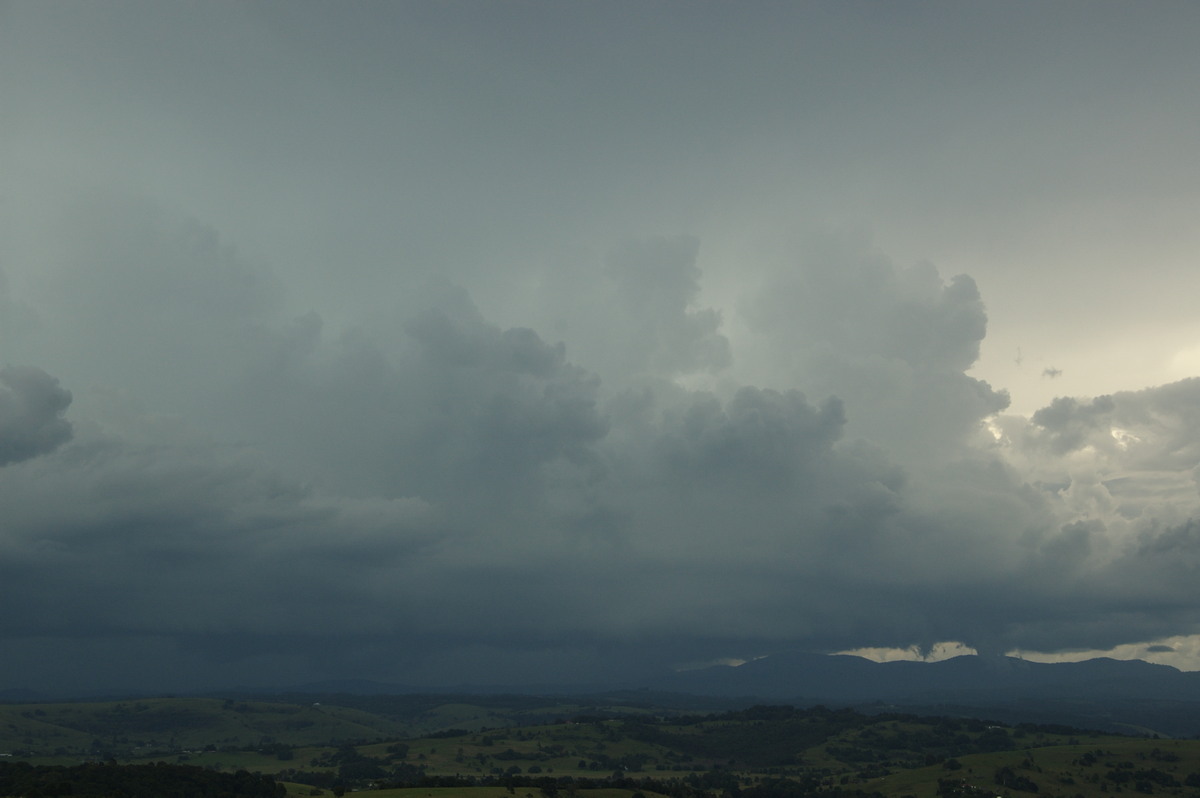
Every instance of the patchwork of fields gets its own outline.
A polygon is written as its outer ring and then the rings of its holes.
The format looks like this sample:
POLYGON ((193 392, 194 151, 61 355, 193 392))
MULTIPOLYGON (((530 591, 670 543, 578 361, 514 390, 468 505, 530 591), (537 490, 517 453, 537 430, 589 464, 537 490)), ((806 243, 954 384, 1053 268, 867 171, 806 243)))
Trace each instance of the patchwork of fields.
POLYGON ((912 798, 1039 795, 1060 798, 1109 798, 1122 793, 1200 798, 1200 741, 1126 737, 1052 726, 1006 725, 974 719, 889 714, 869 715, 825 708, 757 707, 731 712, 692 713, 621 704, 597 705, 489 699, 474 703, 463 697, 441 703, 429 698, 381 713, 330 702, 244 701, 229 699, 150 699, 120 702, 0 705, 0 761, 66 769, 84 762, 181 765, 216 772, 261 774, 275 779, 293 796, 319 796, 366 789, 381 797, 454 798, 469 790, 472 798, 550 798, 587 792, 590 798, 631 798, 635 796, 785 798, 806 795, 912 798))

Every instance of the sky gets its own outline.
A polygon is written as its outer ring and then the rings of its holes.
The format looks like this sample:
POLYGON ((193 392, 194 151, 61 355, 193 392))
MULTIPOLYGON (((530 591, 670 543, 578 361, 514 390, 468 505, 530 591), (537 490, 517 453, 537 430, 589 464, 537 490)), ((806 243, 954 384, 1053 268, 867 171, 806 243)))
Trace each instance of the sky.
POLYGON ((358 677, 419 686, 636 682, 660 671, 797 650, 862 652, 881 659, 1005 653, 1052 661, 1107 653, 1200 670, 1200 296, 1199 4, 1179 2, 695 1, 467 2, 155 2, 0 1, 0 617, 0 688, 187 690, 358 677))

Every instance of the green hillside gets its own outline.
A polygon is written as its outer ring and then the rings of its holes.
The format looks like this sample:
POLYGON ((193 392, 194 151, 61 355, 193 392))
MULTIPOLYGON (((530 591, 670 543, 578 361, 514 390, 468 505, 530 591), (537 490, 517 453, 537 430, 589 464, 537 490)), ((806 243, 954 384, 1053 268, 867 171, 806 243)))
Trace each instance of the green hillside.
POLYGON ((21 753, 28 756, 104 754, 118 759, 160 752, 229 748, 241 749, 282 742, 289 746, 400 736, 409 733, 408 728, 381 716, 347 707, 193 698, 164 698, 115 702, 0 705, 0 753, 21 753))
POLYGON ((590 798, 632 798, 662 795, 674 798, 795 798, 816 794, 830 798, 978 798, 985 797, 1111 798, 1122 793, 1200 798, 1200 741, 1126 737, 1054 726, 1006 725, 973 719, 892 714, 872 715, 822 708, 756 707, 741 711, 684 716, 652 713, 642 706, 623 716, 580 715, 546 724, 464 728, 478 722, 482 710, 501 722, 512 722, 511 710, 456 701, 420 709, 421 723, 442 722, 440 731, 412 737, 396 719, 349 707, 208 699, 163 699, 89 704, 0 705, 0 738, 5 762, 24 761, 61 768, 101 760, 114 763, 187 765, 214 772, 262 774, 283 783, 291 796, 313 796, 368 789, 385 798, 534 798, 555 798, 587 792, 590 798))

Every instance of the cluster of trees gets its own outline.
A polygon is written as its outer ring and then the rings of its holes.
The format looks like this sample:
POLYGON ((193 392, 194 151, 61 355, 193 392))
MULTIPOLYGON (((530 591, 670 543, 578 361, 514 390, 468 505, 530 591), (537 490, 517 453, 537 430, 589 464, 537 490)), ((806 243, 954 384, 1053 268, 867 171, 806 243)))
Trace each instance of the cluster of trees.
POLYGON ((128 798, 255 798, 282 798, 287 790, 270 777, 246 772, 224 773, 191 766, 160 763, 145 765, 120 765, 113 763, 88 763, 75 766, 38 766, 23 762, 0 763, 0 795, 21 796, 25 798, 41 798, 45 796, 70 796, 82 798, 122 795, 128 798))
MULTIPOLYGON (((1170 774, 1155 768, 1133 768, 1131 763, 1124 763, 1131 765, 1127 767, 1121 767, 1110 769, 1104 777, 1109 781, 1119 785, 1129 785, 1139 792, 1146 794, 1152 794, 1156 785, 1163 787, 1180 787, 1179 781, 1170 774)), ((1200 779, 1195 780, 1195 782, 1200 783, 1200 779)))
POLYGON ((701 774, 691 774, 682 778, 633 777, 615 775, 601 779, 565 776, 505 776, 501 778, 425 777, 414 783, 390 783, 378 786, 390 788, 422 787, 504 786, 512 796, 521 791, 537 790, 542 798, 561 798, 589 790, 610 789, 624 789, 639 794, 655 793, 672 798, 712 798, 715 792, 726 798, 809 798, 818 793, 823 798, 883 798, 880 793, 844 789, 813 777, 767 779, 751 787, 742 787, 738 777, 730 771, 714 770, 701 774))
POLYGON ((1001 767, 996 770, 994 774, 994 783, 1003 787, 1018 791, 1033 793, 1039 793, 1039 786, 1029 778, 1015 771, 1010 767, 1001 767))
POLYGON ((937 795, 941 798, 990 798, 994 795, 993 791, 983 789, 970 784, 967 780, 960 778, 939 778, 938 783, 937 795))
POLYGON ((708 760, 721 759, 758 767, 782 766, 798 764, 796 757, 798 751, 818 744, 842 732, 871 722, 864 716, 851 710, 830 710, 821 706, 801 710, 790 706, 757 706, 746 710, 715 715, 670 719, 669 724, 699 726, 699 733, 674 733, 656 724, 633 719, 625 721, 619 729, 618 735, 669 748, 696 759, 708 760))
POLYGON ((408 751, 408 744, 398 743, 388 746, 389 759, 365 756, 352 744, 344 744, 324 758, 312 760, 311 765, 315 767, 336 769, 308 771, 296 769, 283 770, 280 775, 287 780, 328 789, 373 783, 415 783, 425 778, 424 769, 403 761, 408 751))
POLYGON ((760 782, 740 791, 740 798, 811 798, 815 795, 819 795, 823 798, 883 798, 879 792, 869 793, 857 790, 849 790, 839 787, 822 786, 805 779, 778 778, 760 782))
MULTIPOLYGON (((869 793, 836 785, 824 771, 793 777, 772 777, 746 787, 734 771, 715 768, 709 771, 674 778, 640 777, 617 773, 601 778, 512 774, 475 777, 461 776, 432 776, 422 773, 411 778, 373 780, 372 785, 378 789, 504 786, 511 795, 528 794, 535 789, 540 798, 562 798, 590 790, 623 789, 642 794, 655 793, 672 798, 713 798, 714 794, 726 798, 808 798, 818 794, 823 798, 883 798, 877 791, 869 793)), ((332 790, 337 794, 352 786, 350 782, 331 772, 324 771, 315 773, 289 772, 288 780, 332 790)))
MULTIPOLYGON (((1132 761, 1114 761, 1105 758, 1112 754, 1096 748, 1094 752, 1088 752, 1073 761, 1074 764, 1086 767, 1104 766, 1108 769, 1103 775, 1104 781, 1123 787, 1131 787, 1135 790, 1144 794, 1153 794, 1156 787, 1173 789, 1181 786, 1180 780, 1170 773, 1153 767, 1139 767, 1132 761)), ((1168 763, 1178 762, 1180 758, 1176 753, 1155 748, 1149 752, 1138 752, 1137 759, 1168 763)), ((1200 787, 1200 773, 1192 772, 1184 777, 1182 786, 1195 788, 1200 787)), ((1108 786, 1101 786, 1106 792, 1108 786)))
POLYGON ((904 767, 918 766, 929 757, 932 762, 963 755, 1011 750, 1018 746, 1014 739, 1032 732, 1063 733, 1072 729, 1028 726, 1013 730, 982 720, 947 718, 930 719, 899 713, 868 716, 850 709, 832 710, 822 706, 800 709, 790 706, 759 706, 723 714, 669 719, 666 724, 699 727, 700 733, 675 734, 654 721, 626 719, 616 734, 669 748, 699 759, 722 759, 757 768, 798 765, 797 752, 820 744, 840 734, 846 742, 827 751, 844 762, 873 763, 893 762, 904 767))

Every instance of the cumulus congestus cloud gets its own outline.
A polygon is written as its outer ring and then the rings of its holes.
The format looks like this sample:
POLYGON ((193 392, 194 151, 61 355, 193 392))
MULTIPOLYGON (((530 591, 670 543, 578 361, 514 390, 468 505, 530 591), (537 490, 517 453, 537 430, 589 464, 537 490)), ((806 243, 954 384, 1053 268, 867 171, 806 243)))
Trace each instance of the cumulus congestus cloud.
POLYGON ((779 376, 773 377, 805 385, 809 392, 839 395, 848 404, 849 432, 913 456, 953 447, 978 430, 979 421, 1008 407, 1007 394, 966 373, 978 358, 988 322, 983 302, 972 278, 962 274, 945 281, 931 263, 898 268, 887 257, 858 241, 827 237, 813 242, 798 264, 772 273, 746 306, 745 315, 757 336, 754 342, 779 376))
POLYGON ((691 237, 657 237, 629 241, 610 248, 599 264, 584 260, 555 264, 538 280, 534 315, 545 320, 546 333, 566 340, 574 357, 611 385, 696 374, 721 374, 732 364, 731 344, 722 329, 722 311, 699 304, 703 272, 697 264, 701 241, 691 237))
POLYGON ((635 27, 618 3, 462 8, 375 3, 345 14, 313 4, 177 5, 105 0, 76 8, 19 0, 0 9, 0 168, 7 191, 0 217, 0 364, 16 364, 0 384, 0 620, 0 686, 215 686, 354 676, 420 683, 590 681, 779 650, 966 643, 989 651, 1087 649, 1134 641, 1200 652, 1194 587, 1197 443, 1195 228, 1186 198, 1200 179, 1194 148, 1198 5, 1165 5, 1131 25, 1122 9, 1097 9, 1084 27, 1071 6, 954 5, 933 24, 901 7, 866 16, 843 4, 640 6, 635 27), (1119 31, 1124 61, 1095 43, 1119 31))
MULTIPOLYGON (((71 648, 81 635, 117 635, 195 674, 252 672, 285 658, 297 675, 363 668, 378 677, 516 678, 538 658, 596 677, 799 646, 827 650, 862 645, 926 646, 955 639, 985 650, 1130 639, 1136 629, 1187 630, 1193 622, 1184 577, 1192 543, 1190 507, 1176 492, 1153 510, 1147 495, 1193 463, 1188 385, 1089 402, 1065 399, 1027 420, 997 418, 1006 396, 969 374, 987 325, 982 299, 969 276, 945 279, 930 265, 899 267, 867 248, 842 245, 805 252, 746 305, 754 337, 727 338, 719 313, 694 307, 703 280, 695 241, 644 241, 619 248, 591 274, 604 300, 563 327, 564 338, 587 338, 578 350, 532 327, 493 324, 466 289, 441 279, 414 282, 385 316, 332 324, 317 310, 294 314, 264 290, 275 278, 243 261, 204 226, 135 207, 128 217, 107 210, 105 233, 79 251, 124 253, 127 259, 85 309, 102 338, 169 348, 193 339, 205 358, 150 358, 156 367, 101 374, 89 364, 76 369, 118 396, 139 397, 115 415, 94 397, 87 432, 72 441, 62 414, 71 396, 36 369, 4 371, 10 464, 4 473, 7 530, 13 663, 50 637, 71 648), (190 308, 174 326, 160 308, 105 321, 135 289, 169 304, 181 285, 216 304, 215 313, 190 308), (763 386, 740 378, 736 343, 770 353, 777 367, 763 386), (481 650, 496 669, 484 675, 461 665, 481 650), (679 379, 700 370, 720 377, 704 390, 679 379), (1127 574, 1163 574, 1153 590, 1127 574), (1178 598, 1171 613, 1149 614, 1169 596, 1178 598), (1084 449, 1095 453, 1090 477, 1078 457, 1084 449), (332 654, 323 640, 346 641, 332 654)), ((40 352, 69 365, 78 341, 55 350, 47 336, 40 352)), ((70 326, 50 297, 40 315, 70 326)))

